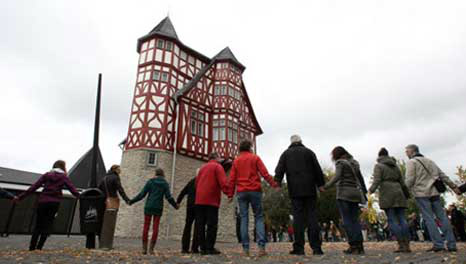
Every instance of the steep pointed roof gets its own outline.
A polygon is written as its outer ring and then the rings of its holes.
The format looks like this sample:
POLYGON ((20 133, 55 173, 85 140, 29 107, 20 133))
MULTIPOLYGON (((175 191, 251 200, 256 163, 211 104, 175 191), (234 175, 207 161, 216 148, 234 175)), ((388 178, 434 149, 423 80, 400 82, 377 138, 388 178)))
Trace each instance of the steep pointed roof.
POLYGON ((138 39, 137 50, 139 53, 143 42, 149 38, 154 36, 157 35, 167 37, 171 39, 179 41, 176 31, 169 17, 168 16, 165 18, 158 24, 146 35, 138 39))
POLYGON ((217 61, 224 60, 229 60, 233 62, 235 64, 240 67, 243 72, 245 68, 245 66, 238 61, 229 47, 226 47, 216 55, 216 56, 212 59, 217 61))
POLYGON ((169 17, 167 16, 166 18, 161 21, 158 25, 151 30, 149 34, 157 34, 166 36, 171 38, 178 39, 175 29, 169 17))
MULTIPOLYGON (((78 188, 82 188, 84 189, 89 187, 91 180, 92 161, 93 155, 93 148, 92 148, 84 154, 74 165, 68 172, 68 175, 73 184, 78 188)), ((98 147, 97 160, 97 184, 99 184, 101 180, 105 175, 106 171, 105 165, 99 148, 98 147)))

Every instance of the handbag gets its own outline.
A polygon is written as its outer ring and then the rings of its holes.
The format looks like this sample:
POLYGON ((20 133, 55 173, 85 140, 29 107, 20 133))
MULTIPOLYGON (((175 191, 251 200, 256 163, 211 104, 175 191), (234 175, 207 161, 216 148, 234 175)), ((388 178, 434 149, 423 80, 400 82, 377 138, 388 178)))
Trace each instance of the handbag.
MULTIPOLYGON (((433 185, 439 193, 443 193, 447 191, 446 186, 445 184, 440 177, 436 177, 434 182, 433 185)), ((419 162, 426 171, 428 174, 432 176, 431 172, 427 169, 425 165, 418 159, 414 159, 419 162)))
POLYGON ((105 199, 106 210, 118 210, 120 206, 120 199, 117 197, 110 197, 109 194, 107 184, 107 177, 105 177, 104 181, 106 192, 106 201, 105 199))

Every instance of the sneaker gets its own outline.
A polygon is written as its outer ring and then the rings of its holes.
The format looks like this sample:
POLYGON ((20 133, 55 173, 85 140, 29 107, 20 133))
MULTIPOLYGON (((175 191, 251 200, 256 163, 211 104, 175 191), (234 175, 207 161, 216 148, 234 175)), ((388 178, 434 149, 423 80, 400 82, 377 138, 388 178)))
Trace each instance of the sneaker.
POLYGON ((293 250, 288 253, 291 255, 305 255, 304 251, 294 250, 293 250))
POLYGON ((433 247, 430 249, 426 251, 428 252, 432 252, 436 253, 437 252, 442 252, 446 250, 443 248, 439 248, 433 247))

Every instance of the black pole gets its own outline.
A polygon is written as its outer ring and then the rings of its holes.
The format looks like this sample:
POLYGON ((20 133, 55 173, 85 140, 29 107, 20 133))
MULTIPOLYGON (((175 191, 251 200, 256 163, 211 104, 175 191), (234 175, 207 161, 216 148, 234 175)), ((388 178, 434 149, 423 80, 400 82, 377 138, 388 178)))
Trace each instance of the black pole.
POLYGON ((92 158, 91 175, 90 187, 93 188, 97 188, 97 163, 99 144, 99 135, 100 119, 100 115, 101 93, 101 87, 102 75, 103 74, 99 73, 98 80, 97 94, 96 105, 95 121, 94 132, 93 154, 92 158))
MULTIPOLYGON (((90 188, 97 188, 97 165, 99 138, 100 113, 101 95, 101 87, 102 75, 103 74, 99 73, 98 80, 97 94, 96 105, 95 122, 94 131, 94 138, 92 159, 91 170, 91 177, 89 185, 90 188)), ((95 233, 90 233, 86 235, 86 248, 91 249, 96 249, 96 240, 95 233)))

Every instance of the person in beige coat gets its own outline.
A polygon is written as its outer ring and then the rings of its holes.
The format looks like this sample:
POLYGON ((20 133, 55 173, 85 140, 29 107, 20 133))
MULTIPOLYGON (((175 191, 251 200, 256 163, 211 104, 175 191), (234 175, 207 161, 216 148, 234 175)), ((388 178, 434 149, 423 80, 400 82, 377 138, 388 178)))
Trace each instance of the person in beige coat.
POLYGON ((406 185, 413 193, 418 207, 421 213, 433 242, 433 247, 427 251, 434 252, 445 251, 445 239, 447 246, 449 252, 457 252, 456 242, 454 234, 448 218, 440 201, 440 194, 434 184, 436 179, 440 179, 456 193, 461 193, 458 188, 433 161, 423 156, 420 152, 418 146, 409 144, 406 148, 406 154, 410 159, 406 165, 406 185), (438 218, 441 222, 441 229, 445 238, 442 237, 434 220, 438 218))

